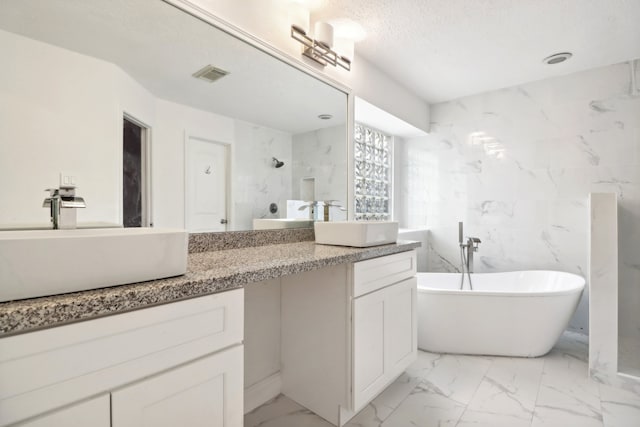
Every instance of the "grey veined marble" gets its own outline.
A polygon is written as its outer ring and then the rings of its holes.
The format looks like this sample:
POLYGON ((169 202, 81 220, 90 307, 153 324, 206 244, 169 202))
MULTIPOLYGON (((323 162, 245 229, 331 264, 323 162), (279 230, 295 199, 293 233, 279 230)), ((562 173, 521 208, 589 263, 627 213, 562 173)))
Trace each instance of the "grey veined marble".
MULTIPOLYGON (((456 222, 464 221, 466 235, 480 237, 482 243, 475 257, 475 272, 509 271, 535 269, 558 270, 587 275, 588 221, 588 198, 590 193, 616 192, 619 205, 620 291, 620 333, 640 343, 640 316, 635 315, 640 297, 640 269, 640 162, 640 97, 629 95, 630 75, 628 64, 618 64, 493 91, 431 106, 431 131, 428 136, 398 141, 395 147, 397 186, 395 205, 402 208, 397 216, 403 228, 429 228, 428 271, 456 271, 460 265, 456 222)), ((587 291, 569 326, 574 329, 588 331, 587 291)))

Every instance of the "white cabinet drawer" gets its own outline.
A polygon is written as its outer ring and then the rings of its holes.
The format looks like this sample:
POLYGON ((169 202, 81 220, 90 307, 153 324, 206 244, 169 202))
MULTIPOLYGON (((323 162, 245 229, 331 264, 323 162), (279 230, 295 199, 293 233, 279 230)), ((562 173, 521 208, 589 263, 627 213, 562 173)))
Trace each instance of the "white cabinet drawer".
POLYGON ((98 394, 243 341, 243 308, 244 292, 240 289, 221 293, 54 328, 0 339, 0 427, 83 399, 87 396, 98 394))
POLYGON ((353 296, 357 297, 409 278, 416 274, 416 250, 390 255, 354 263, 353 276, 353 283, 354 285, 353 296))

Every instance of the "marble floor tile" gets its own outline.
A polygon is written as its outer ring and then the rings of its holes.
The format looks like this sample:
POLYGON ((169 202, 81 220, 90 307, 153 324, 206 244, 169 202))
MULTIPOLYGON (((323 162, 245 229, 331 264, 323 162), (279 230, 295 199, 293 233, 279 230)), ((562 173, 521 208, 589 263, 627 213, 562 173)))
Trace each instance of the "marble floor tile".
POLYGON ((448 398, 462 405, 466 405, 470 402, 472 398, 490 367, 492 362, 490 358, 462 355, 454 355, 448 354, 443 356, 429 373, 424 381, 429 385, 430 389, 436 390, 439 394, 448 398))
POLYGON ((464 411, 465 405, 460 403, 446 395, 429 383, 421 383, 380 426, 385 427, 455 427, 460 417, 464 411))
POLYGON ((244 427, 333 427, 331 424, 317 415, 293 401, 282 395, 259 407, 244 416, 244 427))
POLYGON ((600 385, 600 391, 604 425, 606 427, 636 427, 640 426, 640 394, 625 390, 604 385, 600 385))
POLYGON ((604 427, 602 414, 594 414, 590 415, 582 411, 575 411, 574 409, 558 406, 536 406, 531 427, 604 427))
POLYGON ((410 376, 422 379, 426 379, 429 374, 442 359, 446 357, 446 355, 439 354, 422 351, 418 351, 418 357, 416 361, 411 365, 409 367, 405 372, 410 376))
POLYGON ((577 332, 569 331, 565 331, 552 350, 552 352, 556 352, 567 354, 573 356, 578 359, 588 362, 588 336, 577 332))
POLYGON ((490 367, 468 406, 469 410, 484 414, 501 414, 513 420, 518 420, 530 424, 533 414, 543 371, 544 359, 522 358, 494 358, 490 367))
POLYGON ((419 378, 410 376, 408 373, 404 373, 390 385, 368 405, 355 416, 348 424, 351 427, 379 427, 389 416, 416 387, 421 382, 419 378))
POLYGON ((344 427, 380 427, 384 421, 384 420, 373 402, 364 408, 351 419, 344 427))
MULTIPOLYGON (((482 357, 445 354, 441 355, 420 351, 418 360, 402 375, 351 420, 345 427, 553 427, 640 427, 640 392, 598 384, 588 378, 587 338, 579 334, 566 332, 549 354, 539 358, 482 357)), ((245 427, 331 427, 329 423, 284 396, 279 397, 245 415, 245 427)))
POLYGON ((485 412, 466 409, 456 426, 457 427, 531 427, 531 416, 527 419, 523 419, 520 417, 499 412, 485 412))

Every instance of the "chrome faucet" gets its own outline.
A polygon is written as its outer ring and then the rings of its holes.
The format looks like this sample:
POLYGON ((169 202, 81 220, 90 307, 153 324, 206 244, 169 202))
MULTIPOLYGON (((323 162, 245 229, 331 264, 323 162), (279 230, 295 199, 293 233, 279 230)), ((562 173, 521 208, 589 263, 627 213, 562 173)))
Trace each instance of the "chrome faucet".
POLYGON ((470 289, 473 289, 471 277, 471 273, 473 273, 474 266, 473 259, 473 253, 478 251, 481 240, 476 237, 466 237, 466 243, 464 243, 463 232, 463 222, 459 222, 459 242, 462 267, 462 273, 460 289, 463 289, 464 282, 465 268, 468 276, 470 289))
POLYGON ((318 204, 318 202, 316 201, 307 201, 309 202, 305 202, 305 204, 300 206, 297 210, 302 211, 306 209, 309 209, 309 219, 311 220, 315 220, 315 211, 318 204))
POLYGON ((59 188, 52 188, 44 190, 49 192, 49 196, 43 202, 43 207, 50 207, 50 217, 53 225, 53 229, 76 229, 77 223, 76 208, 86 208, 84 198, 75 196, 75 186, 62 186, 59 188))
POLYGON ((342 211, 346 211, 346 210, 342 205, 335 203, 339 201, 337 200, 325 200, 323 203, 324 212, 323 221, 327 222, 330 221, 330 208, 332 207, 336 207, 340 209, 342 211))
POLYGON ((467 237, 467 243, 461 245, 463 249, 466 249, 467 256, 466 257, 466 265, 468 273, 473 273, 474 266, 473 259, 473 253, 478 251, 481 240, 476 237, 467 237))

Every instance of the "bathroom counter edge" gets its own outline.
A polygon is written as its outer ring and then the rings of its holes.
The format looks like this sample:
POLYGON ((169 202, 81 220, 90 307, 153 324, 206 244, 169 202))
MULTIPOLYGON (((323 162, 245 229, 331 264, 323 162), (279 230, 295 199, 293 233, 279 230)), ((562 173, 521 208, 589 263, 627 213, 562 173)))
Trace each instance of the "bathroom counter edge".
POLYGON ((249 283, 253 283, 330 266, 359 261, 412 250, 420 246, 420 242, 402 241, 392 244, 362 248, 321 245, 311 241, 300 242, 193 253, 189 253, 187 272, 182 276, 59 295, 0 303, 0 338, 64 324, 112 315, 177 301, 240 288, 249 283))

